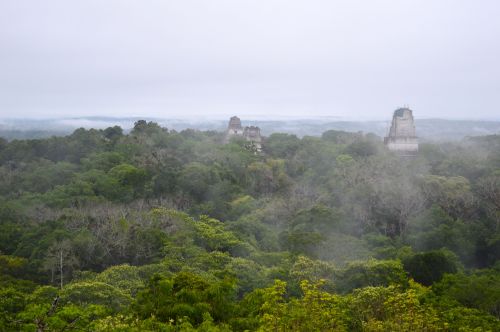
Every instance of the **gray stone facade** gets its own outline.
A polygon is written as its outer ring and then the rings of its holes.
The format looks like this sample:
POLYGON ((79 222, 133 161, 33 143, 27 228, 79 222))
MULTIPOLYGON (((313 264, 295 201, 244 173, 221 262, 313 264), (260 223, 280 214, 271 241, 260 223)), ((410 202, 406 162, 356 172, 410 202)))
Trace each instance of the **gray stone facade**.
POLYGON ((415 155, 418 151, 418 138, 416 135, 416 130, 412 110, 405 107, 397 109, 394 113, 390 129, 388 135, 384 138, 384 142, 388 149, 396 152, 402 155, 415 155))
POLYGON ((241 121, 236 115, 230 118, 227 130, 226 129, 225 143, 227 143, 234 137, 241 137, 245 139, 257 152, 260 152, 262 148, 262 138, 260 132, 260 128, 255 126, 250 126, 242 127, 241 121))

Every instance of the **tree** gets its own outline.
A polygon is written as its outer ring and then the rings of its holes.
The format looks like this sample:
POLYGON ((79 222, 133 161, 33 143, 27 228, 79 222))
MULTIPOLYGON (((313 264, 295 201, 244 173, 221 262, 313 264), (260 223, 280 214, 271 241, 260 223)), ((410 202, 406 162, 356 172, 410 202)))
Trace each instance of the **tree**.
POLYGON ((433 292, 444 299, 452 299, 457 301, 466 307, 479 309, 500 318, 500 276, 498 267, 490 270, 480 270, 468 275, 462 273, 456 274, 446 274, 440 282, 434 284, 432 287, 433 292))
POLYGON ((187 319, 191 324, 198 325, 202 323, 204 314, 209 313, 214 320, 220 322, 229 319, 233 312, 234 286, 234 281, 230 279, 224 279, 220 281, 212 282, 192 273, 182 272, 169 279, 164 279, 157 275, 152 277, 144 291, 139 292, 133 308, 140 318, 147 318, 153 315, 161 322, 176 321, 187 319))
POLYGON ((425 291, 416 285, 405 291, 401 291, 397 288, 393 286, 387 287, 368 287, 355 291, 351 299, 351 309, 353 313, 354 319, 353 325, 358 329, 365 331, 435 331, 445 329, 445 322, 441 321, 436 310, 432 307, 423 303, 419 299, 425 291))
POLYGON ((92 154, 86 158, 82 159, 82 163, 85 169, 89 170, 94 169, 103 170, 101 171, 108 172, 112 168, 123 163, 125 160, 125 156, 121 153, 113 151, 108 151, 92 154))
POLYGON ((14 323, 16 319, 16 315, 23 310, 27 302, 26 298, 26 294, 19 290, 13 287, 0 287, 0 330, 5 331, 12 331, 16 330, 16 324, 14 323))
POLYGON ((70 240, 63 240, 55 243, 49 248, 45 257, 43 268, 47 271, 50 271, 51 279, 50 279, 53 284, 58 277, 60 288, 62 289, 64 285, 64 281, 65 277, 70 277, 75 267, 78 266, 78 261, 73 251, 70 240))
POLYGON ((390 260, 381 261, 375 260, 350 262, 345 269, 338 271, 337 281, 336 283, 338 288, 341 292, 346 293, 358 288, 373 286, 388 286, 392 284, 406 287, 408 282, 402 263, 400 261, 390 260))
POLYGON ((129 187, 133 189, 136 196, 142 194, 147 177, 146 172, 142 169, 136 168, 135 166, 128 164, 120 164, 110 169, 108 174, 112 177, 116 179, 122 186, 129 187))
POLYGON ((143 279, 139 275, 139 268, 135 266, 131 266, 127 264, 121 265, 116 265, 109 268, 100 273, 95 277, 95 281, 101 282, 113 286, 127 294, 134 296, 144 285, 143 279))
POLYGON ((377 146, 376 146, 375 142, 364 139, 360 139, 353 142, 346 147, 346 153, 352 156, 363 157, 368 157, 376 154, 377 150, 377 146))
POLYGON ((225 227, 223 223, 217 220, 204 215, 201 215, 199 221, 194 221, 194 226, 196 230, 196 235, 195 242, 209 251, 230 251, 243 244, 233 233, 225 229, 225 227))
POLYGON ((477 184, 477 190, 478 194, 481 199, 481 204, 485 209, 490 217, 495 223, 494 230, 498 232, 500 229, 500 171, 499 174, 494 174, 480 179, 477 184))
POLYGON ((316 231, 324 235, 325 235, 335 230, 339 225, 341 217, 342 217, 340 212, 334 209, 332 209, 321 204, 317 204, 309 208, 298 211, 291 221, 292 228, 298 228, 303 227, 307 229, 316 231))
POLYGON ((112 141, 116 141, 117 140, 123 136, 123 129, 119 126, 112 126, 114 127, 109 127, 105 129, 104 130, 104 136, 108 139, 112 141))
POLYGON ((321 280, 313 284, 305 280, 301 282, 301 288, 303 295, 301 299, 292 299, 286 302, 286 283, 277 279, 273 286, 267 289, 264 294, 265 301, 262 305, 261 310, 262 311, 260 331, 347 331, 347 318, 344 314, 344 308, 342 299, 340 297, 321 290, 323 282, 321 280))
POLYGON ((469 263, 474 260, 474 250, 475 242, 474 235, 471 231, 471 226, 466 224, 461 220, 455 220, 441 208, 437 206, 433 206, 432 208, 425 211, 415 218, 409 228, 409 235, 407 239, 408 243, 416 250, 422 251, 437 250, 444 248, 448 249, 455 253, 465 262, 469 263))
POLYGON ((266 143, 264 146, 264 151, 270 155, 276 158, 291 158, 296 152, 300 146, 300 139, 298 139, 296 135, 293 135, 281 133, 273 133, 266 139, 266 143))
POLYGON ((83 306, 91 304, 104 306, 110 310, 116 312, 123 310, 131 303, 132 299, 127 293, 109 284, 98 281, 84 281, 80 282, 73 282, 65 286, 60 293, 60 302, 65 305, 69 303, 75 304, 83 306))
MULTIPOLYGON (((324 290, 333 291, 335 288, 334 278, 336 270, 332 263, 317 260, 313 260, 305 256, 300 256, 298 256, 291 268, 289 273, 292 280, 297 286, 304 280, 308 281, 314 284, 321 282, 322 287, 324 290)), ((293 283, 289 285, 289 289, 293 291, 294 284, 293 283)))
POLYGON ((202 201, 207 193, 208 193, 209 187, 212 184, 216 181, 216 176, 213 171, 210 167, 197 162, 186 165, 179 175, 178 181, 179 189, 186 192, 198 201, 202 201))
POLYGON ((458 272, 459 268, 458 258, 451 252, 443 250, 437 250, 417 254, 408 257, 403 260, 403 264, 405 269, 414 280, 424 285, 429 286, 442 278, 445 273, 454 273, 458 272))
POLYGON ((423 178, 421 186, 425 197, 427 201, 437 204, 451 216, 456 219, 461 217, 468 216, 474 204, 474 198, 471 192, 470 183, 468 179, 462 176, 450 177, 432 175, 428 175, 423 178))
POLYGON ((387 181, 385 178, 377 179, 377 183, 375 186, 375 190, 380 199, 378 205, 378 214, 384 216, 386 220, 394 220, 393 224, 389 223, 385 225, 387 234, 392 236, 397 235, 404 239, 406 235, 407 231, 408 222, 410 218, 418 214, 422 209, 424 205, 424 201, 420 190, 417 186, 413 184, 409 178, 403 175, 395 181, 387 181))
POLYGON ((282 247, 288 250, 294 254, 303 254, 312 257, 317 257, 317 250, 323 241, 325 241, 325 237, 320 232, 310 231, 303 229, 294 229, 290 231, 285 231, 280 234, 280 240, 282 247))

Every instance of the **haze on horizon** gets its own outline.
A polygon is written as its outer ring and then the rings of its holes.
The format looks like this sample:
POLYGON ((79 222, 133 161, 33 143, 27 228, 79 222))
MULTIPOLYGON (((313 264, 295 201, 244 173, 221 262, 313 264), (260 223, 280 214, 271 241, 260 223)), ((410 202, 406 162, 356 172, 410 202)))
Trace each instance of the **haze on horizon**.
POLYGON ((236 114, 243 118, 318 117, 326 116, 360 120, 390 118, 395 108, 408 103, 418 118, 500 119, 498 96, 500 89, 500 2, 492 0, 477 1, 387 0, 304 1, 288 0, 250 1, 219 0, 147 1, 113 0, 106 1, 20 0, 0 2, 0 118, 25 118, 99 116, 137 116, 171 118, 226 117, 236 114))

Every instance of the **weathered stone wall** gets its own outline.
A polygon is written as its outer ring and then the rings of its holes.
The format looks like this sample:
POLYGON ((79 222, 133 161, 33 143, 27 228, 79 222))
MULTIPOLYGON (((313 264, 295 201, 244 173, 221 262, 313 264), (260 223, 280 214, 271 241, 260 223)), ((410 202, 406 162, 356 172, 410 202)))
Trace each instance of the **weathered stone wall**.
POLYGON ((234 116, 230 118, 230 119, 226 133, 225 139, 225 143, 228 143, 231 139, 231 138, 236 136, 243 137, 247 141, 253 144, 257 151, 261 151, 262 145, 262 138, 260 132, 260 128, 255 126, 249 126, 242 128, 241 121, 238 117, 234 116))
POLYGON ((400 108, 395 111, 393 117, 388 136, 384 138, 384 142, 389 150, 404 154, 406 153, 411 154, 415 154, 418 150, 418 137, 416 136, 416 132, 414 120, 412 112, 409 108, 400 108))

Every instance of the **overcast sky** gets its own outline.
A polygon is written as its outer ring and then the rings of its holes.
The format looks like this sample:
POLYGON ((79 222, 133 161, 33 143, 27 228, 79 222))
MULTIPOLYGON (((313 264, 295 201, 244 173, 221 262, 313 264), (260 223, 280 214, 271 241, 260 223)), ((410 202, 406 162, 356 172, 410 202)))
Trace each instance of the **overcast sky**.
POLYGON ((225 117, 236 114, 244 118, 273 117, 307 117, 328 116, 355 119, 383 119, 391 116, 394 109, 405 104, 410 105, 416 117, 500 119, 500 0, 418 0, 366 1, 302 0, 157 0, 74 0, 0 0, 0 117, 6 118, 101 115, 110 116, 150 116, 170 118, 201 117, 225 117))

